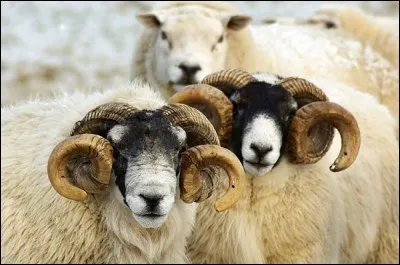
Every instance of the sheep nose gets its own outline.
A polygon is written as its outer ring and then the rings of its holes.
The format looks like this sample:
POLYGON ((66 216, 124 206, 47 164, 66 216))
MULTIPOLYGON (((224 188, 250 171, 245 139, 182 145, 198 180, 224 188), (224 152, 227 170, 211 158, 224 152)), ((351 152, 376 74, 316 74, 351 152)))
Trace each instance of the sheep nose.
POLYGON ((259 161, 263 159, 264 156, 268 153, 274 149, 270 146, 261 146, 257 144, 252 143, 250 146, 250 148, 254 151, 257 156, 259 160, 259 161))
POLYGON ((183 72, 186 77, 191 78, 200 70, 201 70, 201 67, 198 65, 194 65, 180 64, 179 67, 183 72))
POLYGON ((159 204, 163 197, 162 195, 152 195, 140 194, 139 196, 145 201, 147 206, 152 209, 156 208, 159 204))

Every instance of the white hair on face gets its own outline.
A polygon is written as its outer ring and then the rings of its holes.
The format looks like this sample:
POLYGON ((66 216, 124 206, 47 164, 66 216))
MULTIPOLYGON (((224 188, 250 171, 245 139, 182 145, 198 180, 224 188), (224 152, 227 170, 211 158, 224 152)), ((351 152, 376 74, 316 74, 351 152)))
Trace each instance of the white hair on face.
POLYGON ((220 43, 218 40, 225 31, 220 19, 201 15, 197 13, 188 15, 170 16, 163 22, 163 26, 160 31, 164 31, 167 37, 166 39, 161 39, 161 33, 158 33, 155 44, 155 49, 154 54, 158 62, 154 65, 148 65, 147 70, 153 72, 161 84, 165 85, 172 81, 174 91, 180 91, 182 87, 181 81, 185 74, 179 65, 193 66, 192 67, 198 66, 199 70, 194 74, 192 82, 199 82, 207 75, 219 70, 224 67, 227 48, 226 37, 225 35, 220 43), (186 27, 189 23, 192 27, 186 27))
POLYGON ((244 134, 243 139, 241 152, 243 157, 243 164, 246 171, 254 176, 262 176, 271 170, 273 166, 277 161, 279 159, 282 142, 282 133, 274 120, 266 114, 259 114, 248 124, 244 130, 244 134), (269 147, 273 149, 265 155, 259 162, 267 166, 256 166, 248 162, 258 162, 258 158, 255 152, 251 147, 251 144, 265 148, 269 147))
POLYGON ((121 140, 123 135, 125 134, 128 129, 128 127, 123 125, 118 125, 120 124, 116 125, 109 131, 108 136, 109 137, 110 137, 112 141, 116 143, 120 141, 121 140))
POLYGON ((177 127, 173 127, 173 131, 176 135, 180 143, 184 143, 182 142, 186 141, 187 135, 186 136, 186 131, 182 128, 179 126, 175 126, 177 127))
POLYGON ((257 79, 257 80, 261 82, 265 82, 272 85, 277 83, 277 82, 281 80, 281 78, 275 74, 266 72, 254 72, 256 73, 252 73, 252 76, 257 79))
MULTIPOLYGON (((132 215, 139 225, 145 228, 159 228, 167 219, 170 211, 174 205, 179 184, 176 169, 176 162, 178 153, 172 152, 166 152, 163 148, 163 143, 159 143, 148 149, 144 148, 140 153, 127 158, 127 166, 125 176, 118 176, 122 178, 125 188, 125 199, 118 187, 114 187, 113 193, 117 200, 127 205, 132 215)), ((180 146, 186 141, 186 134, 185 130, 178 126, 171 126, 171 133, 167 133, 164 137, 176 137, 180 146)), ((127 126, 116 125, 109 133, 109 137, 114 141, 120 141, 128 128, 127 126)), ((143 112, 147 115, 151 115, 151 112, 143 112)))
POLYGON ((175 201, 175 197, 177 186, 177 179, 176 172, 162 156, 155 161, 151 156, 146 159, 144 154, 140 159, 140 164, 136 160, 128 163, 127 173, 125 177, 126 193, 126 201, 136 221, 142 226, 146 228, 156 228, 162 225, 165 221, 175 201), (153 210, 149 208, 145 198, 159 198, 158 205, 153 210), (158 216, 145 216, 150 214, 156 215, 158 216))

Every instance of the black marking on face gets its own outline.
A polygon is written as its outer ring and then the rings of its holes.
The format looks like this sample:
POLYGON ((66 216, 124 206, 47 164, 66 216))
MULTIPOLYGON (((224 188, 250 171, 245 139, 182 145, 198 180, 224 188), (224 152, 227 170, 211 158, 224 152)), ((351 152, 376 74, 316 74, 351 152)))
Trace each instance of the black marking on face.
MULTIPOLYGON (((282 139, 281 156, 282 156, 285 141, 292 117, 297 109, 295 100, 289 92, 279 85, 274 85, 263 82, 253 82, 233 93, 238 93, 233 101, 234 108, 233 113, 232 134, 231 149, 242 162, 243 159, 241 150, 242 148, 242 139, 244 135, 245 129, 250 122, 259 114, 265 114, 272 118, 279 129, 282 139)), ((279 157, 278 162, 281 161, 279 157)))
POLYGON ((172 47, 172 42, 169 40, 167 35, 165 31, 162 30, 160 33, 161 39, 168 42, 169 48, 170 49, 172 49, 173 45, 172 47))
POLYGON ((125 177, 127 169, 127 159, 120 154, 116 149, 114 149, 113 154, 113 167, 114 175, 116 176, 116 180, 115 182, 119 189, 124 199, 123 198, 124 203, 128 206, 127 202, 126 201, 126 194, 125 177))
POLYGON ((166 161, 172 168, 176 169, 178 176, 180 153, 184 148, 187 141, 178 138, 178 127, 173 127, 169 120, 159 112, 151 111, 143 111, 134 114, 120 124, 124 129, 119 131, 123 131, 123 134, 113 138, 111 132, 108 138, 114 147, 114 152, 113 171, 116 177, 116 183, 123 196, 125 204, 126 191, 125 178, 128 166, 128 161, 138 161, 141 155, 145 154, 148 159, 155 161, 159 160, 160 156, 165 157, 166 161))
POLYGON ((336 23, 335 23, 331 21, 327 21, 326 23, 325 21, 325 28, 328 29, 336 29, 337 27, 336 23))

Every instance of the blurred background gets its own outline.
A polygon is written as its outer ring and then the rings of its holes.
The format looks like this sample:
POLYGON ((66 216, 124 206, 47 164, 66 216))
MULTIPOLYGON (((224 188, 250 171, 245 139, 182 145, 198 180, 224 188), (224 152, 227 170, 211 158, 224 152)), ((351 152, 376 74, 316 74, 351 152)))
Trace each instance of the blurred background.
MULTIPOLYGON (((98 2, 52 1, 48 2, 30 1, 13 2, 9 1, 1 1, 1 96, 12 92, 17 96, 22 87, 34 94, 40 93, 40 89, 57 89, 61 87, 69 91, 81 86, 87 89, 109 86, 120 81, 129 79, 130 62, 132 55, 137 33, 140 27, 134 16, 138 13, 150 10, 156 1, 112 1, 98 2)), ((342 5, 357 6, 370 15, 399 17, 399 6, 398 1, 314 1, 230 1, 233 5, 237 6, 242 12, 253 17, 255 25, 266 18, 277 17, 292 17, 305 18, 310 16, 317 10, 325 6, 342 5)))

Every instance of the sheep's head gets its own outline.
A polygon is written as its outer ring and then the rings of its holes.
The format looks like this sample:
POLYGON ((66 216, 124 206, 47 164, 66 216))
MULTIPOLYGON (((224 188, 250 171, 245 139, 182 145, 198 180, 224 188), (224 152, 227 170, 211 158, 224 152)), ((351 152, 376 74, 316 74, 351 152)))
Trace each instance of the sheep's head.
POLYGON ((155 31, 157 35, 152 52, 157 62, 149 67, 154 71, 154 74, 159 83, 165 86, 172 85, 176 91, 181 90, 183 85, 191 84, 200 82, 205 76, 214 72, 224 69, 225 62, 228 48, 228 39, 232 31, 239 31, 246 27, 251 20, 250 17, 242 15, 226 15, 214 13, 209 10, 206 12, 198 12, 199 7, 187 6, 182 13, 177 12, 176 14, 169 11, 168 15, 158 12, 141 14, 137 16, 140 22, 145 26, 155 31))
POLYGON ((199 173, 210 167, 219 166, 227 170, 230 180, 229 191, 215 203, 216 210, 221 211, 232 206, 239 198, 243 183, 244 174, 242 166, 233 153, 219 146, 218 136, 207 118, 197 110, 182 104, 171 104, 156 110, 138 110, 126 104, 118 103, 103 104, 88 113, 82 120, 76 123, 71 133, 71 137, 58 144, 49 158, 48 169, 49 178, 56 191, 68 199, 83 200, 87 198, 87 193, 99 193, 107 190, 112 175, 121 196, 121 203, 125 203, 138 223, 144 227, 159 227, 167 218, 177 196, 181 197, 187 203, 203 201, 210 196, 220 181, 217 180, 218 176, 212 175, 216 171, 208 170, 208 174, 199 173), (176 191, 180 186, 180 192, 176 191))
POLYGON ((252 74, 236 70, 225 70, 208 76, 198 85, 188 88, 172 97, 171 102, 188 104, 198 108, 208 114, 210 121, 214 119, 218 121, 213 123, 223 144, 228 145, 242 162, 246 171, 255 176, 261 176, 270 171, 278 162, 280 157, 285 153, 291 162, 308 164, 317 162, 326 154, 332 143, 334 128, 338 129, 342 138, 342 146, 339 156, 329 169, 334 172, 346 169, 353 163, 357 156, 360 145, 360 132, 356 121, 352 114, 338 104, 330 102, 324 92, 311 83, 301 78, 283 78, 275 75, 258 73, 252 74))

